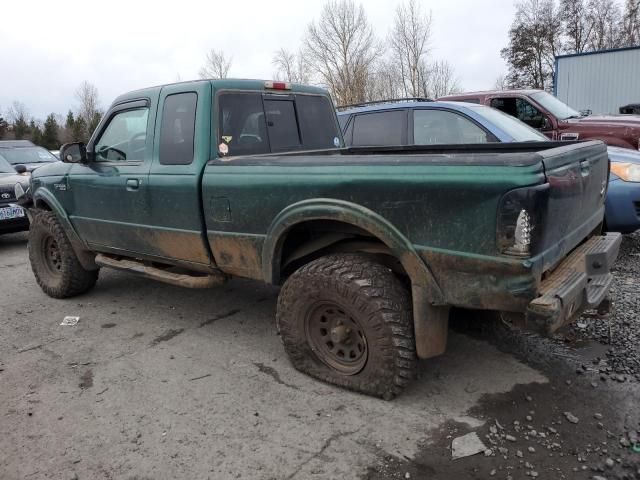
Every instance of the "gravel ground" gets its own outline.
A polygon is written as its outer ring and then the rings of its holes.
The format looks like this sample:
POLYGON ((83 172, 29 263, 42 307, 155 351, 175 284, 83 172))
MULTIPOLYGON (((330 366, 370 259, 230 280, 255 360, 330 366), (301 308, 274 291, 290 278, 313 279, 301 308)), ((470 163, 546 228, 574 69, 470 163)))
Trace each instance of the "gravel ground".
POLYGON ((594 341, 609 347, 604 355, 594 358, 590 365, 583 365, 579 367, 585 372, 597 374, 601 381, 612 381, 623 382, 627 381, 640 382, 640 232, 624 237, 618 259, 614 269, 615 280, 611 290, 613 304, 612 313, 605 318, 598 318, 593 313, 584 315, 572 328, 566 337, 575 343, 594 341))

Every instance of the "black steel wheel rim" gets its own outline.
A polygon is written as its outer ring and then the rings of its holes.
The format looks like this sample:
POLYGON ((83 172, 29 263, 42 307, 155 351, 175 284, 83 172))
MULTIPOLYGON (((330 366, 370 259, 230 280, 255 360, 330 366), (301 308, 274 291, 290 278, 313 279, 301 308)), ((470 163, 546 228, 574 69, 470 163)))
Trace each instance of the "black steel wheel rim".
POLYGON ((49 236, 44 239, 43 246, 43 252, 46 266, 49 271, 54 274, 60 274, 62 267, 62 259, 60 250, 57 241, 51 236, 49 236))
POLYGON ((305 320, 305 332, 307 341, 315 353, 322 362, 344 375, 355 375, 363 369, 367 361, 368 355, 367 340, 363 329, 356 319, 343 308, 333 303, 327 302, 321 302, 310 308, 305 320))

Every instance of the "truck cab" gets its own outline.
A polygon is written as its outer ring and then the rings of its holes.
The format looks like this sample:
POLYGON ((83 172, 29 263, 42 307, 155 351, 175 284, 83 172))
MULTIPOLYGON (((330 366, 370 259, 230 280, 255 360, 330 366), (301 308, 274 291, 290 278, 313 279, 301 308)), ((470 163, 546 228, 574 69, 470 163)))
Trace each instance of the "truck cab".
POLYGON ((612 146, 636 150, 640 150, 640 116, 632 115, 607 116, 593 115, 588 112, 578 112, 547 92, 540 90, 507 90, 503 91, 492 91, 458 94, 442 97, 438 100, 460 101, 481 104, 493 107, 517 118, 532 127, 540 131, 552 140, 566 141, 581 140, 600 140, 612 146))

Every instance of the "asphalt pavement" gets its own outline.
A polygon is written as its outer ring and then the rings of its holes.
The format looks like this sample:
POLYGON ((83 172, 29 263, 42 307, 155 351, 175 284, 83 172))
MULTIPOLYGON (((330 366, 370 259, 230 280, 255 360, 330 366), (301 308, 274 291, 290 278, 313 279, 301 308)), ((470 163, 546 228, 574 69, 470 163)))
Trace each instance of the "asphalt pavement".
POLYGON ((525 335, 526 344, 472 331, 452 332, 446 355, 420 363, 419 378, 398 398, 389 402, 348 392, 312 379, 291 368, 274 326, 278 288, 240 279, 213 290, 187 290, 104 269, 94 291, 66 301, 49 298, 38 288, 29 267, 26 234, 0 236, 0 479, 236 479, 494 478, 530 478, 532 470, 540 478, 630 478, 637 474, 632 446, 618 445, 620 437, 639 427, 638 381, 602 382, 593 388, 590 376, 575 374, 576 365, 593 360, 604 346, 590 342, 577 346, 525 335), (472 457, 451 461, 451 442, 455 437, 475 431, 488 450, 472 457), (547 450, 542 437, 535 453, 527 451, 533 438, 513 426, 522 417, 522 424, 544 422, 537 429, 555 428, 559 447, 547 450), (599 441, 612 443, 605 456, 589 457, 599 441), (584 443, 593 436, 593 444, 585 462, 577 461, 584 443), (79 317, 76 325, 60 325, 67 316, 79 317), (577 425, 567 421, 566 411, 579 418, 577 425), (595 469, 596 460, 606 466, 602 473, 595 469), (592 414, 598 412, 606 418, 595 421, 592 414), (609 456, 615 465, 606 468, 609 456))

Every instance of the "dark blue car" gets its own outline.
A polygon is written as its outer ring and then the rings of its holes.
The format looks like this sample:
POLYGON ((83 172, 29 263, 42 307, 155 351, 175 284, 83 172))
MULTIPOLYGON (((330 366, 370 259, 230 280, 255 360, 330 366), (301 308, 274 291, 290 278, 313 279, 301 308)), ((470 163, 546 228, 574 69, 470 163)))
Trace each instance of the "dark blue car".
MULTIPOLYGON (((339 109, 338 116, 346 144, 350 146, 411 145, 444 145, 513 142, 548 141, 546 136, 515 118, 490 107, 471 103, 421 100, 378 102, 346 109, 339 109)), ((609 146, 609 155, 612 166, 606 205, 605 221, 608 231, 630 233, 640 228, 640 152, 609 146)))

